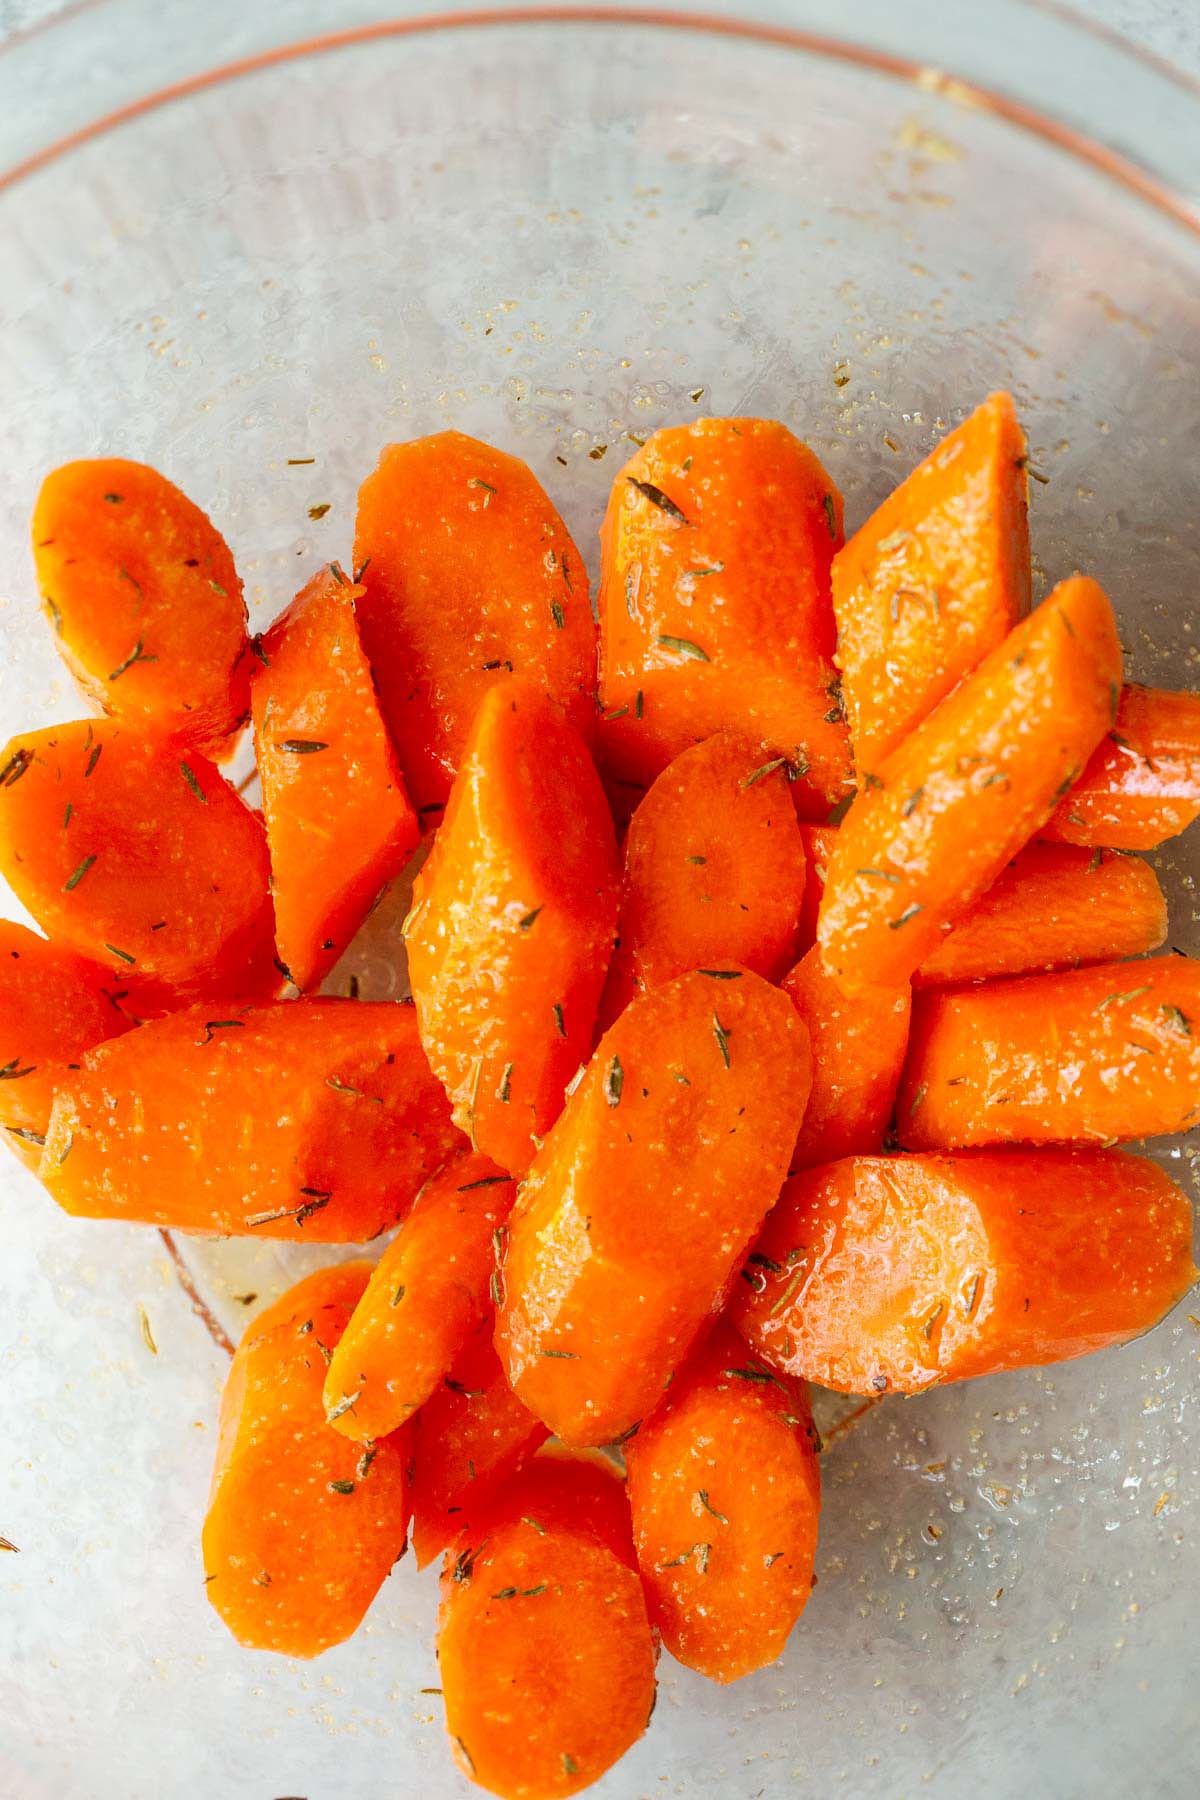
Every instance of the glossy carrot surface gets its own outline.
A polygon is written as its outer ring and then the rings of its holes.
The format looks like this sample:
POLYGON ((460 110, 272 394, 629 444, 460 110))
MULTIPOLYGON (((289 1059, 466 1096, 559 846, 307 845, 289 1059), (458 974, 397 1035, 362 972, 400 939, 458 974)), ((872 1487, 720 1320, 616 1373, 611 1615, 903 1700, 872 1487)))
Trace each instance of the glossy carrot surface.
POLYGON ((849 1155, 881 1149, 891 1117, 908 1039, 912 993, 907 984, 896 988, 869 988, 847 997, 825 967, 820 949, 814 946, 781 983, 809 1032, 812 1050, 812 1085, 791 1161, 792 1169, 849 1155))
POLYGON ((1101 741, 1076 785, 1066 794, 1043 829, 1043 835, 1081 845, 1102 845, 1131 850, 1151 849, 1186 829, 1200 814, 1200 694, 1176 692, 1127 684, 1122 690, 1116 718, 1109 736, 1101 741))

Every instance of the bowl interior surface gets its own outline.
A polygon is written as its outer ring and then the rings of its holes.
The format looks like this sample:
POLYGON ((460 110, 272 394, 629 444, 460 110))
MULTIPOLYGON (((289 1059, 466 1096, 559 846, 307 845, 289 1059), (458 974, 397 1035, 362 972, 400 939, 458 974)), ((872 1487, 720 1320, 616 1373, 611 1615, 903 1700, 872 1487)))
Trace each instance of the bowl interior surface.
MULTIPOLYGON (((552 493, 595 572, 596 528, 614 473, 654 427, 708 413, 775 415, 815 447, 845 494, 851 528, 992 387, 1011 386, 1030 436, 1036 591, 1082 566, 1112 593, 1134 677, 1170 687, 1197 686, 1200 418, 1190 399, 1200 352, 1200 237, 1096 166, 991 112, 840 57, 667 25, 539 22, 468 26, 332 49, 179 97, 59 158, 0 193, 0 723, 4 734, 83 711, 37 611, 26 529, 40 475, 72 456, 119 453, 156 463, 212 514, 234 547, 259 629, 323 559, 349 560, 355 489, 384 442, 454 426, 523 455, 552 493)), ((829 1444, 818 1588, 780 1664, 726 1691, 665 1662, 653 1730, 596 1792, 607 1796, 962 1795, 984 1780, 992 1796, 1194 1792, 1196 1710, 1186 1645, 1200 1558, 1200 1450, 1193 1390, 1198 1331, 1185 1303, 1167 1324, 1119 1353, 879 1405, 829 1444)), ((22 1551, 0 1559, 0 1789, 34 1797, 453 1796, 466 1791, 444 1747, 432 1645, 435 1583, 400 1565, 355 1640, 308 1666, 239 1651, 204 1603, 198 1539, 226 1358, 192 1313, 158 1233, 66 1221, 16 1165, 1 1171, 5 1482, 0 1528, 22 1551)), ((182 1244, 195 1286, 231 1336, 306 1263, 271 1244, 182 1244)), ((370 996, 399 992, 394 899, 343 963, 370 996)), ((1185 839, 1156 858, 1173 900, 1173 943, 1197 952, 1196 849, 1185 839)), ((1154 1152, 1189 1185, 1196 1148, 1181 1140, 1154 1152)))

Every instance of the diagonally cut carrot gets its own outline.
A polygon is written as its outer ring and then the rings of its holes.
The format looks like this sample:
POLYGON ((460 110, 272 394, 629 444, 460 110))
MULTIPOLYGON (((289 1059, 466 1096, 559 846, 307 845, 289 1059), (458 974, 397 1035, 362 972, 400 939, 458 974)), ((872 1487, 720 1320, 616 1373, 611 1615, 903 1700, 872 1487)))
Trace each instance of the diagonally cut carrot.
POLYGON ((1079 576, 1063 583, 885 760, 857 796, 839 830, 820 913, 818 936, 827 964, 846 991, 902 984, 937 946, 944 930, 986 889, 1049 815, 1111 722, 1119 692, 1120 653, 1111 606, 1095 582, 1079 576))
POLYGON ((381 1440, 364 1453, 326 1425, 320 1400, 325 1368, 370 1273, 367 1262, 352 1262, 319 1270, 293 1287, 251 1324, 237 1349, 223 1394, 218 1449, 203 1537, 207 1597, 240 1644, 297 1657, 312 1657, 351 1636, 406 1543, 411 1432, 403 1431, 381 1440))
POLYGON ((257 758, 271 861, 277 947, 288 976, 301 990, 317 986, 339 957, 385 884, 399 874, 421 835, 382 719, 355 620, 355 600, 364 593, 333 563, 312 578, 259 644, 251 689, 257 758))
POLYGON ((802 954, 816 942, 819 908, 827 878, 828 868, 837 835, 837 825, 800 822, 800 830, 806 853, 806 884, 799 917, 798 934, 798 947, 802 954))
POLYGON ((1004 637, 1030 607, 1030 578, 1025 441, 1008 393, 994 393, 941 442, 871 516, 834 558, 832 581, 838 636, 836 660, 843 673, 843 694, 859 778, 873 770, 1004 637))
POLYGON ((916 1392, 943 1381, 1073 1358, 1134 1337, 1156 1323, 1197 1278, 1191 1255, 1191 1210, 1185 1196, 1155 1164, 1106 1151, 1011 1150, 892 1158, 856 1157, 802 1172, 789 1181, 755 1250, 766 1279, 760 1291, 740 1290, 734 1320, 752 1346, 775 1368, 847 1393, 916 1392))
POLYGON ((162 475, 147 466, 118 458, 69 463, 51 473, 42 484, 33 518, 34 555, 43 606, 55 630, 57 646, 85 693, 102 711, 168 731, 183 744, 218 756, 248 716, 246 612, 240 582, 227 544, 199 508, 162 475))
POLYGON ((824 966, 820 949, 814 945, 781 983, 808 1029, 812 1048, 812 1085, 790 1165, 793 1169, 850 1155, 881 1149, 892 1112, 908 1039, 911 996, 909 986, 866 989, 847 997, 824 966))
POLYGON ((328 1369, 324 1401, 330 1423, 355 1441, 368 1442, 398 1428, 426 1402, 470 1336, 491 1314, 489 1288, 496 1261, 494 1245, 512 1203, 516 1183, 486 1158, 466 1150, 453 1159, 427 1183, 376 1268, 328 1369))
POLYGON ((1131 1140, 1184 1130, 1200 1120, 1200 961, 1173 955, 1020 978, 919 998, 898 1112, 901 1141, 919 1150, 1011 1142, 1057 1143, 1131 1140))
POLYGON ((470 726, 487 689, 510 672, 551 693, 575 729, 588 738, 594 721, 595 637, 585 564, 546 493, 522 461, 457 432, 445 432, 411 442, 388 445, 360 490, 354 556, 365 591, 357 609, 360 631, 413 803, 428 822, 435 822, 449 792, 470 726))
POLYGON ((1113 728, 1096 750, 1079 780, 1067 794, 1043 829, 1042 835, 1080 845, 1101 845, 1130 850, 1151 849, 1187 828, 1200 814, 1200 695, 1127 685, 1123 688, 1113 728))
POLYGON ((602 763, 612 776, 646 785, 683 749, 724 729, 742 733, 789 758, 797 778, 794 793, 800 810, 820 813, 849 790, 849 753, 832 660, 835 632, 828 580, 832 555, 842 542, 842 498, 815 455, 778 422, 754 419, 706 419, 656 432, 616 479, 601 533, 602 567, 599 607, 601 638, 602 763))

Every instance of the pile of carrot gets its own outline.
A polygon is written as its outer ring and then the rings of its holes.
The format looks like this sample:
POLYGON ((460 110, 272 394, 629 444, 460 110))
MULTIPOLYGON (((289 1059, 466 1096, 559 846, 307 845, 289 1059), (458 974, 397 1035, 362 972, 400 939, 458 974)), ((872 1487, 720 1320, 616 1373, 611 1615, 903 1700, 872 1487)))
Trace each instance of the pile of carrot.
POLYGON ((1200 814, 1200 697, 1127 684, 1112 604, 1093 578, 1071 574, 1032 608, 1024 437, 1009 396, 992 395, 846 541, 839 490, 812 451, 773 421, 715 418, 655 432, 616 479, 603 525, 597 631, 583 556, 529 468, 456 432, 388 447, 362 488, 352 556, 317 571, 265 635, 251 639, 233 556, 205 514, 156 471, 118 459, 69 464, 46 478, 32 525, 41 602, 68 665, 102 716, 20 734, 0 754, 0 870, 36 925, 0 924, 0 1129, 66 1212, 190 1230, 342 1245, 394 1233, 378 1257, 318 1269, 253 1320, 232 1359, 203 1541, 207 1598, 241 1644, 309 1658, 352 1634, 411 1535, 419 1565, 442 1555, 438 1656, 451 1750, 468 1777, 511 1800, 571 1795, 601 1776, 650 1723, 660 1647, 718 1683, 777 1658, 813 1589, 821 1480, 808 1383, 870 1398, 1080 1355, 1133 1338, 1158 1322, 1194 1282, 1189 1201, 1156 1164, 1113 1147, 1200 1122, 1200 962, 1166 953, 1167 907, 1152 866, 1139 858, 1200 814), (335 1000, 317 991, 385 888, 422 851, 404 931, 412 1001, 335 1000), (263 807, 254 811, 220 772, 252 719, 263 807))

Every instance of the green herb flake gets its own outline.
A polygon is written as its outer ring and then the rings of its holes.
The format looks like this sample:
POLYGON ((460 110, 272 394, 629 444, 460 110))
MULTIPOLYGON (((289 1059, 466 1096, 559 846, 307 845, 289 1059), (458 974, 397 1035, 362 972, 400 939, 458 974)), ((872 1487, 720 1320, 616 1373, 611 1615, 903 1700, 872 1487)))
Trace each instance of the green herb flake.
POLYGON ((10 787, 16 784, 24 775, 35 759, 33 752, 25 748, 19 748, 0 772, 0 786, 10 787))
POLYGON ((533 1529, 538 1535, 543 1536, 547 1535, 547 1530, 545 1526, 533 1517, 526 1515, 522 1515, 521 1521, 533 1529))
POLYGON ((514 1178, 508 1175, 491 1175, 493 1176, 482 1177, 458 1187, 456 1191, 462 1193, 510 1183, 514 1178))
POLYGON ((390 1302, 390 1307, 395 1307, 399 1305, 405 1297, 406 1289, 406 1285, 402 1283, 398 1285, 392 1295, 390 1302))
POLYGON ((542 1349, 539 1354, 545 1359, 579 1360, 578 1353, 560 1349, 542 1349))
POLYGON ((731 1065, 729 1049, 729 1034, 722 1025, 715 1011, 712 1016, 712 1026, 715 1039, 725 1068, 729 1069, 731 1065))
POLYGON ((330 1490, 341 1495, 352 1495, 356 1490, 356 1483, 352 1480, 341 1479, 332 1481, 328 1484, 330 1490))
POLYGON ((897 918, 888 921, 889 929, 896 930, 902 927, 923 910, 919 903, 913 903, 905 909, 897 918))
POLYGON ((563 608, 561 604, 557 602, 552 602, 550 608, 555 628, 560 631, 564 629, 565 623, 565 616, 563 608))
POLYGON ((902 816, 907 817, 912 815, 921 803, 925 791, 923 786, 918 786, 908 797, 902 806, 902 816))
POLYGON ((572 1755, 564 1752, 562 1758, 563 1772, 568 1776, 575 1776, 578 1772, 578 1764, 572 1755))
POLYGON ((707 858, 703 855, 689 855, 686 859, 689 864, 696 866, 702 866, 707 864, 707 858))
POLYGON ((292 754, 305 755, 319 753, 329 748, 328 742, 308 739, 287 739, 280 742, 276 747, 282 751, 292 754))
POLYGON ((543 909, 542 904, 527 913, 520 919, 518 928, 523 932, 531 929, 543 909))
POLYGON ((357 1401, 361 1396, 362 1388, 353 1393, 342 1397, 332 1409, 325 1411, 326 1423, 332 1423, 352 1410, 357 1401))
POLYGON ((624 1083, 624 1072, 618 1056, 614 1056, 605 1079, 605 1094, 608 1105, 613 1109, 620 1105, 624 1083))
POLYGON ((689 521, 680 507, 655 485, 633 477, 627 477, 630 486, 668 517, 677 523, 687 525, 689 521))
POLYGON ((329 512, 331 508, 331 503, 321 503, 308 507, 307 512, 308 518, 314 522, 323 519, 329 512))
POLYGON ((187 761, 181 761, 180 766, 184 778, 193 795, 203 804, 207 804, 207 797, 197 777, 187 761))
POLYGON ((742 975, 742 970, 724 970, 709 968, 703 968, 695 972, 701 975, 713 979, 723 981, 731 981, 741 979, 742 975))
POLYGON ((914 1116, 927 1094, 927 1088, 926 1084, 920 1084, 915 1091, 910 1105, 909 1113, 910 1118, 914 1116))
POLYGON ((644 696, 642 690, 637 690, 635 697, 635 716, 637 720, 642 720, 644 716, 644 696))
POLYGON ((138 662, 157 662, 157 656, 144 654, 144 640, 139 638, 132 652, 106 677, 110 683, 118 679, 138 662))
POLYGON ((511 1080, 514 1066, 511 1062, 506 1064, 502 1074, 501 1081, 496 1093, 497 1100, 503 1104, 509 1104, 511 1093, 511 1080))
POLYGON ((869 866, 857 868, 856 873, 860 876, 881 880, 895 884, 900 884, 902 877, 898 874, 869 866))
POLYGON ((499 490, 481 477, 476 476, 469 479, 469 484, 483 491, 485 495, 483 503, 485 510, 490 504, 491 499, 499 490))
POLYGON ((778 769, 789 766, 787 757, 780 756, 770 760, 758 767, 742 780, 740 785, 744 788, 749 788, 778 769))
POLYGON ((710 659, 705 651, 693 641, 667 634, 659 634, 657 641, 660 646, 682 657, 707 663, 710 659))
POLYGON ((95 769, 102 753, 103 744, 97 744, 92 747, 89 758, 84 771, 84 779, 89 778, 95 769))
POLYGON ((1091 873, 1101 867, 1103 860, 1103 852, 1101 848, 1096 848, 1093 852, 1088 864, 1088 872, 1091 873))
POLYGON ((1112 992, 1104 997, 1097 1005, 1095 1009, 1096 1012, 1103 1012, 1111 1005, 1119 1002, 1137 998, 1151 991, 1150 985, 1146 984, 1130 990, 1112 992))
POLYGON ((561 1002, 555 1002, 552 1009, 555 1021, 556 1029, 559 1036, 565 1039, 567 1034, 566 1030, 563 1006, 561 1002))
POLYGON ((1190 1018, 1176 1005, 1169 1004, 1163 1004, 1160 1009, 1172 1027, 1174 1031, 1181 1035, 1188 1037, 1192 1037, 1192 1027, 1190 1018))
POLYGON ((20 1057, 18 1056, 5 1065, 0 1070, 0 1081, 11 1080, 18 1080, 36 1071, 37 1064, 30 1064, 24 1067, 20 1067, 20 1057))
POLYGON ((97 856, 93 854, 87 856, 80 862, 64 884, 64 892, 72 892, 80 883, 97 860, 97 856))
POLYGON ((708 1492, 704 1490, 699 1490, 697 1496, 704 1510, 720 1522, 725 1524, 729 1523, 728 1517, 718 1510, 711 1504, 708 1492))

